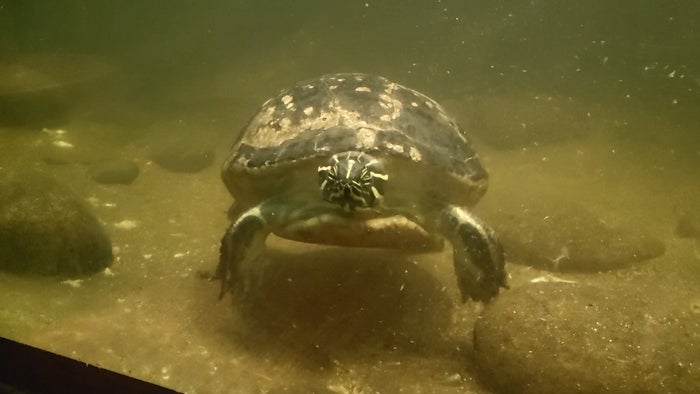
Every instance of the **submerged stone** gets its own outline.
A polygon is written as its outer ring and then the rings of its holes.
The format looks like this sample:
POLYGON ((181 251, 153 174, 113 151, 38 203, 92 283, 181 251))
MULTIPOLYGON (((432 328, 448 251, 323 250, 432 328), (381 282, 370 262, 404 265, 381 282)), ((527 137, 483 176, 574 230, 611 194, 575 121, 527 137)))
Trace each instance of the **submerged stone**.
POLYGON ((700 385, 700 315, 692 313, 679 299, 685 297, 679 293, 653 294, 650 298, 649 293, 670 293, 666 290, 658 291, 658 284, 653 282, 643 291, 639 286, 614 288, 573 283, 542 283, 530 284, 502 293, 486 310, 475 326, 474 338, 475 358, 483 378, 500 393, 615 393, 698 392, 700 385))
POLYGON ((155 125, 152 137, 152 143, 151 158, 161 167, 172 172, 194 173, 204 170, 213 164, 215 157, 215 148, 212 135, 206 130, 202 131, 202 125, 197 122, 184 121, 174 122, 173 121, 155 125))
POLYGON ((140 171, 137 164, 128 160, 112 160, 110 161, 102 162, 95 165, 93 167, 90 171, 90 177, 96 182, 102 184, 131 184, 138 176, 140 171))
POLYGON ((625 228, 607 223, 580 204, 552 196, 543 195, 529 196, 519 194, 511 198, 507 195, 497 200, 491 199, 485 206, 489 208, 481 215, 492 224, 505 248, 508 260, 542 269, 573 272, 595 272, 620 268, 665 254, 665 246, 662 241, 640 229, 625 228))
POLYGON ((27 274, 70 276, 89 274, 102 270, 112 262, 112 248, 110 239, 102 226, 84 202, 49 177, 33 172, 15 174, 4 171, 0 180, 0 269, 11 272, 27 274))
POLYGON ((315 248, 310 252, 307 245, 285 242, 279 244, 290 246, 284 251, 269 251, 264 269, 249 272, 251 283, 256 283, 254 290, 238 295, 235 305, 241 320, 237 324, 247 345, 255 343, 262 347, 282 348, 299 353, 299 360, 315 368, 330 368, 335 352, 354 351, 361 347, 414 350, 439 340, 449 327, 452 305, 442 283, 414 262, 409 261, 395 251, 375 249, 355 249, 351 254, 336 248, 315 248), (307 306, 313 302, 313 309, 307 306))
POLYGON ((194 173, 203 170, 211 165, 214 160, 214 152, 213 148, 206 146, 189 145, 184 142, 180 144, 173 143, 158 149, 153 152, 153 158, 156 163, 163 168, 170 171, 177 172, 194 173))
POLYGON ((51 143, 40 147, 37 151, 37 155, 44 163, 52 165, 62 165, 86 163, 91 161, 92 159, 91 155, 82 148, 71 146, 64 146, 51 143))

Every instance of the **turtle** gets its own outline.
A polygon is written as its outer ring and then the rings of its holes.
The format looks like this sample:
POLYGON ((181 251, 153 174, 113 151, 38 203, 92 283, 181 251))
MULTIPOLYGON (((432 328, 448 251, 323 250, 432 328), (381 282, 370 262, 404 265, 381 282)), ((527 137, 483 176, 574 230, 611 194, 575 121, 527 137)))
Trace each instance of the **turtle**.
POLYGON ((247 292, 253 287, 251 276, 263 259, 267 237, 272 233, 282 238, 310 243, 366 247, 408 247, 418 245, 428 250, 438 249, 446 240, 452 244, 454 268, 462 302, 470 300, 488 302, 508 286, 503 249, 494 230, 468 210, 486 193, 488 176, 472 146, 471 138, 437 102, 421 93, 379 76, 360 73, 341 73, 325 75, 298 83, 266 101, 239 134, 222 168, 222 180, 235 200, 228 213, 231 224, 221 239, 219 261, 214 278, 221 280, 220 298, 232 289, 247 292))

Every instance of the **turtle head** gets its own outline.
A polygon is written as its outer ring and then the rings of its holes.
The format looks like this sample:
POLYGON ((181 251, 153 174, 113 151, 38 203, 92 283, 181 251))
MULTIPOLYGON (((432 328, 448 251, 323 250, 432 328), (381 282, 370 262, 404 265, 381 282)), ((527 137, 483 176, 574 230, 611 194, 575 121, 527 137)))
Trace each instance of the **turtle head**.
POLYGON ((380 161, 368 154, 356 151, 350 151, 333 155, 326 165, 318 166, 319 182, 324 200, 337 204, 348 210, 353 210, 358 207, 367 208, 375 206, 377 202, 383 198, 384 186, 388 178, 380 161))

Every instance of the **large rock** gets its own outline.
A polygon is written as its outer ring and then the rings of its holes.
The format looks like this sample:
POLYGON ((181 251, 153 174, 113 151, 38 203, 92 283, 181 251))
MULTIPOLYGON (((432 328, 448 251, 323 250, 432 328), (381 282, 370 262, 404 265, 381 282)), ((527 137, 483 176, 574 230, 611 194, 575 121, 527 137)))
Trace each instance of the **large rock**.
POLYGON ((480 208, 481 215, 496 231, 504 246, 509 261, 555 271, 584 272, 604 271, 627 266, 662 255, 665 251, 665 246, 658 238, 640 229, 627 228, 606 223, 582 205, 565 199, 556 195, 519 193, 514 195, 491 197, 480 208))
POLYGON ((499 392, 508 393, 700 393, 700 314, 694 313, 688 295, 676 290, 660 289, 658 283, 650 281, 647 286, 624 286, 613 288, 573 283, 542 283, 530 284, 502 293, 486 310, 483 316, 476 323, 474 335, 475 358, 483 378, 499 392))
POLYGON ((92 273, 101 270, 112 262, 112 252, 111 241, 102 226, 82 201, 50 178, 34 172, 18 174, 12 174, 2 170, 0 180, 0 269, 12 272, 45 275, 73 276, 92 273))
POLYGON ((337 248, 319 248, 312 252, 295 253, 288 253, 305 247, 282 240, 281 245, 292 245, 284 252, 270 249, 267 255, 269 259, 264 269, 249 272, 249 281, 256 284, 253 289, 244 294, 237 294, 236 309, 241 314, 238 324, 249 345, 260 340, 260 348, 271 346, 289 351, 301 349, 304 359, 320 367, 329 367, 334 353, 362 347, 403 348, 412 349, 438 340, 449 325, 451 302, 439 281, 418 266, 392 251, 385 250, 357 249, 348 254, 337 248))

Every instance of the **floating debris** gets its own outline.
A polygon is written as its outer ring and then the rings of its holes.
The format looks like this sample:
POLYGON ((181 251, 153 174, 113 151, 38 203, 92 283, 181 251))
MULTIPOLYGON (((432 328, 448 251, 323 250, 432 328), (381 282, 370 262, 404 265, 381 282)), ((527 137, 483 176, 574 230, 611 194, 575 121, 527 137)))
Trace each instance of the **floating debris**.
POLYGON ((117 206, 117 204, 112 202, 106 202, 102 203, 98 198, 94 196, 91 196, 86 199, 93 207, 102 207, 113 208, 117 206))
POLYGON ((138 227, 139 223, 134 220, 126 219, 121 221, 114 224, 115 227, 119 229, 126 230, 131 230, 138 227))
POLYGON ((74 148, 74 145, 68 142, 61 140, 55 140, 57 141, 53 141, 53 145, 60 148, 68 148, 66 149, 74 148))
POLYGON ((91 204, 92 206, 96 207, 100 205, 100 201, 97 197, 93 196, 89 196, 91 197, 86 198, 87 202, 91 204))
POLYGON ((72 280, 65 280, 61 282, 61 284, 67 285, 73 288, 78 288, 82 286, 83 280, 81 279, 76 279, 72 280))
POLYGON ((557 277, 550 274, 548 274, 543 276, 531 279, 530 282, 533 283, 565 283, 574 284, 579 282, 573 280, 569 280, 557 277))
POLYGON ((62 136, 64 136, 66 133, 67 132, 63 129, 54 129, 44 128, 43 127, 42 132, 47 134, 55 138, 62 136))

